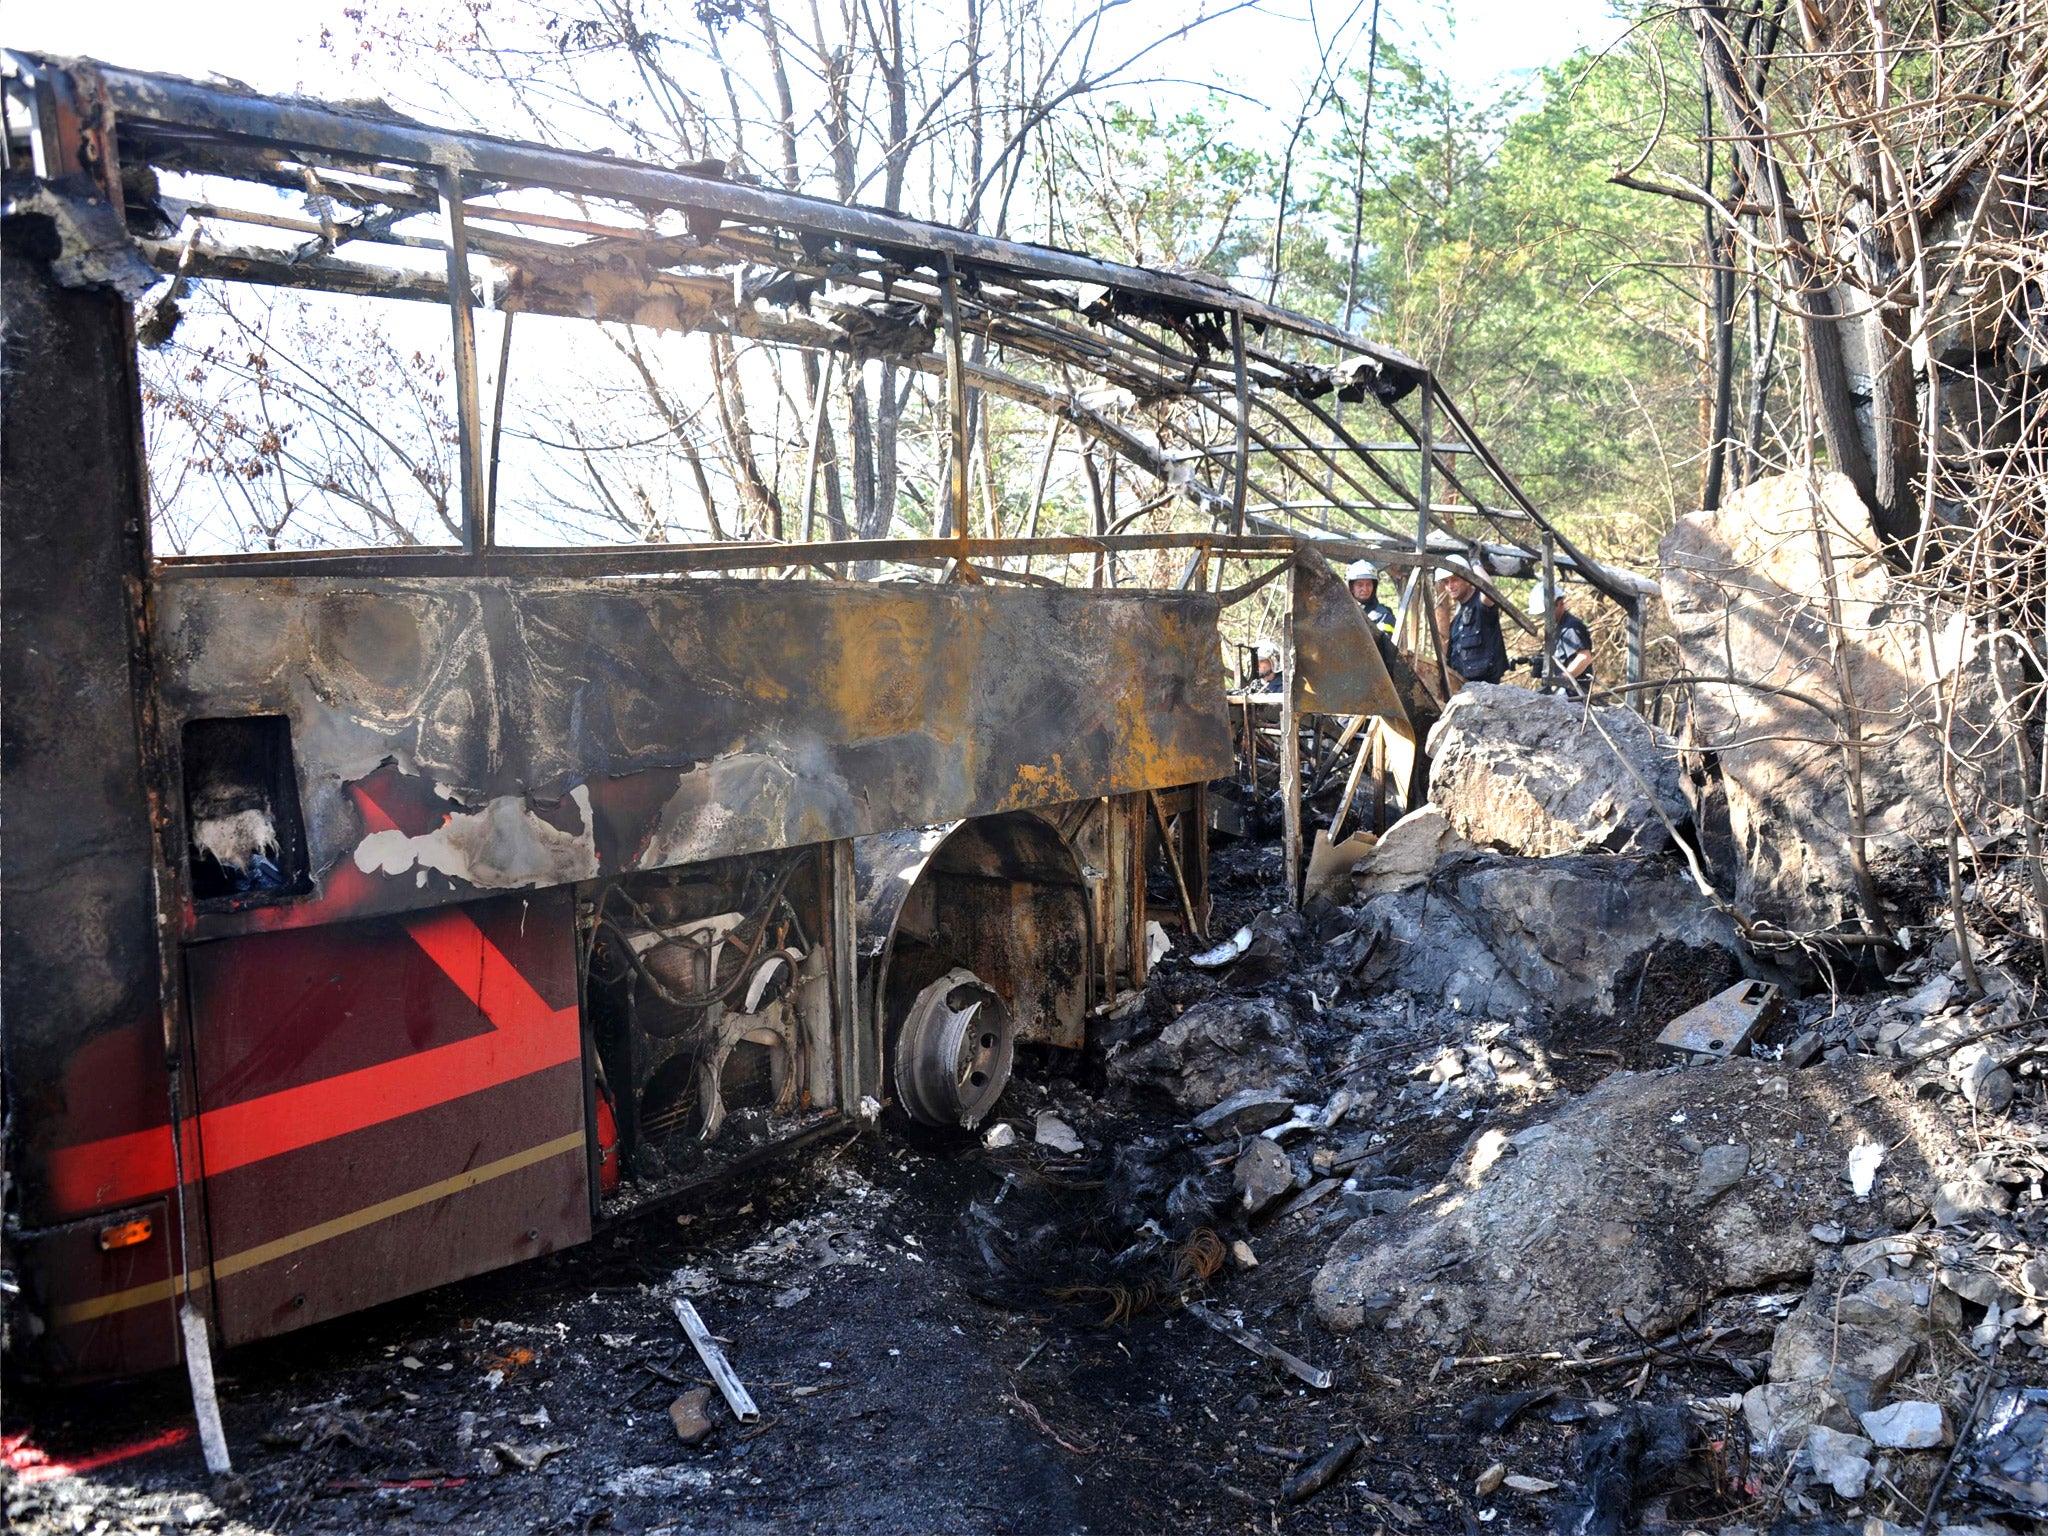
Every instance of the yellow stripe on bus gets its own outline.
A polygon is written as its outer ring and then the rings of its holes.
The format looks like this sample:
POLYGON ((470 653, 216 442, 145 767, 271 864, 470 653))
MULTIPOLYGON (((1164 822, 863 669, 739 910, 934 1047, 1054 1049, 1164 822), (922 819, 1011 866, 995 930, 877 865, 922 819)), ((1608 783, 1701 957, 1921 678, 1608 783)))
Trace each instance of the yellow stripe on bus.
MULTIPOLYGON (((585 1146, 585 1133, 579 1130, 562 1137, 223 1258, 194 1276, 193 1289, 205 1288, 210 1278, 222 1279, 470 1189, 585 1146)), ((56 1308, 54 1326, 63 1327, 170 1299, 183 1293, 182 1276, 169 1278, 56 1308)))

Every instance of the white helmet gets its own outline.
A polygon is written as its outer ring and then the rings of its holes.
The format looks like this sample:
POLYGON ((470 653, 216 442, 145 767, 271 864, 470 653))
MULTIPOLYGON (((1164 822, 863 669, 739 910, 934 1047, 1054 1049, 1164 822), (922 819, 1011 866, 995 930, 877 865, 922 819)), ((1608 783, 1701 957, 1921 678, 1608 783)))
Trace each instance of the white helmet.
POLYGON ((1380 575, 1378 568, 1369 560, 1361 559, 1352 562, 1346 567, 1345 578, 1348 583, 1362 580, 1377 581, 1380 575))
POLYGON ((1443 574, 1459 577, 1468 581, 1473 579, 1474 573, 1471 565, 1463 554, 1450 554, 1443 559, 1443 574))
POLYGON ((1269 640, 1259 640, 1255 647, 1256 657, 1272 659, 1277 663, 1281 656, 1280 648, 1276 642, 1269 640))
MULTIPOLYGON (((1533 618, 1543 618, 1547 612, 1544 597, 1544 589, 1542 583, 1538 582, 1531 587, 1527 601, 1527 612, 1533 618)), ((1556 592, 1557 600, 1561 602, 1564 596, 1561 586, 1556 592)))

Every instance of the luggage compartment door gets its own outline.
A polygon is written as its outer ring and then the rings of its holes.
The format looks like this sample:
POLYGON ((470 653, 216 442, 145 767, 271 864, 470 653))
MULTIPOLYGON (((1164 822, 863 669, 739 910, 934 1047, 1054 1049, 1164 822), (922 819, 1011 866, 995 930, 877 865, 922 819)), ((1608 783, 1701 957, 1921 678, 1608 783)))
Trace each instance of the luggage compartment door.
POLYGON ((239 937, 190 947, 187 962, 217 1316, 228 1345, 269 1336, 586 1240, 591 1222, 572 898, 568 889, 517 895, 401 916, 239 937))

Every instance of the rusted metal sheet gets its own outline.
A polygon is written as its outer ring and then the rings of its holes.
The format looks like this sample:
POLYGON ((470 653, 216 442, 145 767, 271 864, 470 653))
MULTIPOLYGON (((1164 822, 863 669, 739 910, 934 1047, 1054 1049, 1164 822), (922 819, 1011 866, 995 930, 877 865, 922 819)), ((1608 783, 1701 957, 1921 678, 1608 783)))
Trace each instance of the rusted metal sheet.
POLYGON ((434 905, 491 890, 525 889, 1208 778, 1229 768, 1213 596, 934 586, 672 581, 525 583, 493 578, 374 583, 191 576, 161 582, 161 685, 171 721, 270 714, 288 718, 313 889, 306 896, 200 915, 198 932, 240 932, 434 905))
POLYGON ((965 967, 1001 994, 1015 1021, 1017 1040, 1078 1047, 1085 1038, 1085 1010, 1091 998, 1092 951, 1101 938, 1094 925, 1085 865, 1060 831, 1059 807, 1040 814, 1012 814, 855 840, 856 919, 863 991, 877 1029, 886 1034, 896 1021, 889 1012, 950 967, 965 967))
POLYGON ((1742 1054, 1758 1034, 1778 1017, 1782 1004, 1777 986, 1757 980, 1744 980, 1672 1019, 1658 1037, 1657 1044, 1666 1052, 1684 1061, 1726 1059, 1742 1054))
POLYGON ((1293 700, 1297 712, 1378 716, 1406 726, 1408 722, 1397 691, 1380 656, 1378 646, 1358 604, 1319 555, 1304 549, 1295 563, 1292 633, 1294 655, 1293 700))

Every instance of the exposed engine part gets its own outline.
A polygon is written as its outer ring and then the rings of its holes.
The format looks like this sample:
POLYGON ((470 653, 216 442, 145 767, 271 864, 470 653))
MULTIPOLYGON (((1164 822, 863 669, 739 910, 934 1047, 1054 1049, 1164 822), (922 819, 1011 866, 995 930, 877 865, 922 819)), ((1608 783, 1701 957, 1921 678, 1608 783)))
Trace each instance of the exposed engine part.
POLYGON ((785 859, 731 859, 610 886, 599 893, 590 913, 590 979, 600 1058, 624 1089, 617 1099, 627 1171, 658 1177, 685 1148, 717 1140, 739 1113, 748 1122, 747 1141, 759 1135, 766 1119, 832 1103, 831 1049, 826 955, 810 935, 825 933, 814 857, 807 849, 785 859))
POLYGON ((638 1016, 641 1027, 656 1036, 671 1038, 687 1032, 703 1021, 704 1011, 732 988, 737 966, 745 964, 745 950, 727 943, 728 936, 746 920, 741 913, 727 912, 693 922, 629 933, 630 953, 640 958, 643 977, 650 983, 642 997, 638 1016))
POLYGON ((992 1108, 1006 1086, 1012 1066, 1014 1030, 1010 1013, 999 995, 968 970, 957 967, 923 989, 912 1004, 899 1033, 894 1056, 894 1077, 898 1103, 914 1120, 927 1125, 973 1128, 992 1108))

